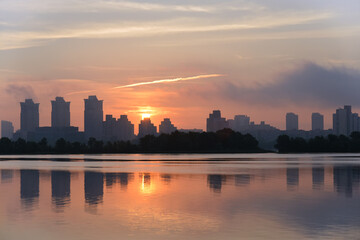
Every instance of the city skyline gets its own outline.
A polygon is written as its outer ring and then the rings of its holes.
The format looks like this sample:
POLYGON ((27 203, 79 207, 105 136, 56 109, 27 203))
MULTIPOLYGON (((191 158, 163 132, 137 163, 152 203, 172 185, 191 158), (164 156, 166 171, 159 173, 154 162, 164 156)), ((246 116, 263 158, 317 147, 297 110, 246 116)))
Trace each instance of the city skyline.
MULTIPOLYGON (((111 135, 116 121, 128 122, 133 125, 131 132, 139 135, 140 125, 143 123, 153 125, 154 130, 148 130, 152 133, 170 133, 177 130, 179 126, 173 124, 170 118, 163 116, 162 121, 158 124, 153 124, 150 119, 152 115, 148 113, 142 113, 139 128, 135 131, 134 125, 127 115, 121 114, 119 119, 114 118, 112 114, 104 114, 103 107, 103 100, 98 100, 97 95, 91 95, 84 99, 85 105, 84 118, 85 126, 88 121, 88 131, 84 130, 86 139, 93 137, 100 139, 104 138, 102 128, 111 135), (92 133, 95 129, 97 133, 92 133), (160 130, 162 126, 163 130, 160 130)), ((39 122, 41 118, 39 115, 40 103, 36 103, 31 99, 26 99, 20 103, 21 109, 20 115, 21 125, 20 130, 24 132, 30 132, 39 127, 42 128, 50 126, 54 128, 74 128, 70 121, 70 102, 66 102, 64 98, 57 96, 55 100, 51 100, 52 107, 51 114, 51 125, 40 126, 39 122)), ((204 128, 191 128, 187 129, 179 127, 180 130, 187 131, 192 129, 213 132, 226 128, 230 128, 236 131, 242 131, 249 126, 256 126, 257 123, 250 121, 250 117, 246 115, 241 115, 235 114, 233 118, 221 117, 221 110, 214 110, 206 121, 204 128)), ((360 122, 358 113, 352 113, 352 107, 346 104, 343 109, 337 108, 335 113, 332 114, 332 127, 327 130, 333 130, 335 134, 343 134, 348 135, 353 131, 360 129, 360 122), (343 115, 347 118, 346 123, 345 130, 338 131, 337 116, 344 111, 343 115)), ((267 124, 268 122, 264 119, 259 122, 259 126, 264 125, 277 129, 290 131, 307 130, 300 127, 299 115, 289 111, 285 116, 284 126, 280 128, 267 124)), ((324 115, 314 111, 311 115, 311 127, 310 131, 324 131, 324 115)), ((12 128, 14 133, 13 121, 2 120, 5 129, 6 135, 10 135, 8 128, 12 128)), ((127 132, 130 130, 122 129, 121 132, 127 132)), ((75 128, 82 131, 79 127, 75 128)), ((130 133, 123 133, 127 135, 130 133)), ((131 137, 124 139, 131 139, 131 137)))

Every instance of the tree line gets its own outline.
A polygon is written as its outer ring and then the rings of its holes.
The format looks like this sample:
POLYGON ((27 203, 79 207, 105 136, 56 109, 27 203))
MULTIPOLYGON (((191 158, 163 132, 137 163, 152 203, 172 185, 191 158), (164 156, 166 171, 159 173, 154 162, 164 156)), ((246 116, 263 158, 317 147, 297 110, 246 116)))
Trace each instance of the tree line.
POLYGON ((26 141, 21 138, 15 141, 5 138, 0 138, 0 154, 77 154, 100 153, 194 153, 227 152, 258 152, 262 150, 258 147, 258 142, 254 137, 249 134, 242 134, 229 129, 223 129, 215 133, 207 132, 200 133, 192 132, 187 133, 176 131, 170 134, 162 134, 158 136, 148 135, 135 142, 125 141, 104 142, 91 137, 87 143, 73 142, 69 142, 62 138, 57 140, 54 146, 50 145, 44 137, 40 142, 26 141))
POLYGON ((303 139, 305 138, 298 137, 292 138, 286 135, 282 135, 277 138, 277 142, 275 146, 279 153, 326 153, 324 152, 333 153, 356 152, 360 152, 360 132, 353 132, 349 137, 344 135, 337 136, 331 134, 325 137, 321 136, 317 136, 308 140, 303 139))

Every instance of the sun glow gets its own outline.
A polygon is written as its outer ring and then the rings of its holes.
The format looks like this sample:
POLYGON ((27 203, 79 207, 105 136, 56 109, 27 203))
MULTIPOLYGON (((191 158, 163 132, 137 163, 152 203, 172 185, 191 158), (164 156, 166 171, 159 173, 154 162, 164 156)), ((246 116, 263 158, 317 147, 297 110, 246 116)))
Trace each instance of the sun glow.
POLYGON ((150 118, 151 116, 151 114, 149 113, 142 113, 141 116, 142 116, 142 120, 146 118, 150 118))

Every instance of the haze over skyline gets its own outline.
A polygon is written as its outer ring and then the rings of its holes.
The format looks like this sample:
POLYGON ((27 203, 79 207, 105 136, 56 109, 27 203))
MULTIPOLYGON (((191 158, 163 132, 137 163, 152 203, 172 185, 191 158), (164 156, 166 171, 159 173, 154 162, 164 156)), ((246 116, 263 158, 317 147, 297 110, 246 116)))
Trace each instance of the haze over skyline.
POLYGON ((149 113, 153 122, 157 124, 165 117, 169 117, 180 128, 205 128, 205 118, 212 109, 221 109, 224 117, 231 118, 236 114, 247 114, 256 122, 264 121, 279 128, 284 129, 286 111, 299 114, 299 129, 311 129, 311 112, 319 112, 325 115, 325 128, 331 128, 332 120, 331 115, 336 108, 348 104, 353 106, 355 111, 360 111, 360 50, 358 46, 360 38, 360 2, 353 0, 344 2, 334 1, 311 1, 291 2, 283 0, 261 1, 182 1, 92 1, 72 0, 64 2, 49 0, 45 1, 33 0, 2 0, 0 4, 0 119, 14 121, 15 129, 19 128, 19 102, 31 97, 40 104, 40 126, 51 125, 51 100, 55 96, 64 96, 71 104, 71 124, 83 128, 83 100, 89 95, 96 95, 104 100, 104 114, 120 115, 127 114, 132 122, 138 123, 143 113, 149 113))

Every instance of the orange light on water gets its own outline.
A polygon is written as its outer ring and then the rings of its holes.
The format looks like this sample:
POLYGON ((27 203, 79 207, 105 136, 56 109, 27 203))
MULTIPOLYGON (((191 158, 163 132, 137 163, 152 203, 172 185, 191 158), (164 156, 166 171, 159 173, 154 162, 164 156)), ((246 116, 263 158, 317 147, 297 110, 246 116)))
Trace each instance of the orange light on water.
POLYGON ((151 176, 152 175, 144 173, 146 174, 140 174, 141 182, 141 192, 145 194, 151 194, 154 190, 154 184, 151 180, 151 176))

